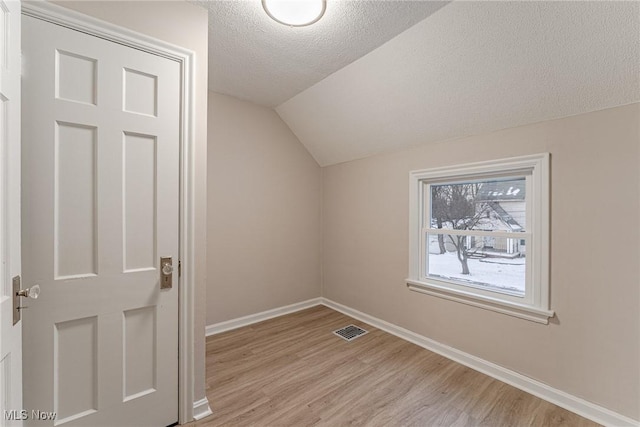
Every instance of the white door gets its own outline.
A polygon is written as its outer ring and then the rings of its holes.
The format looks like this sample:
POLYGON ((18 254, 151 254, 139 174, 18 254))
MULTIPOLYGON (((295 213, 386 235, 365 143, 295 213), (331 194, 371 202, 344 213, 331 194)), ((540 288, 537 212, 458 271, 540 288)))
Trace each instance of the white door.
MULTIPOLYGON (((25 286, 41 285, 41 294, 23 314, 24 406, 29 411, 55 412, 55 425, 84 426, 164 426, 178 421, 178 258, 180 63, 30 17, 23 17, 23 25, 23 182, 23 279, 25 286), (163 271, 159 257, 172 257, 174 272, 163 271), (171 279, 174 287, 160 289, 171 279)), ((33 421, 34 426, 54 425, 54 421, 33 421)))
POLYGON ((0 318, 0 426, 18 424, 23 415, 22 411, 22 400, 21 321, 14 325, 13 292, 12 278, 20 275, 20 1, 0 1, 0 197, 0 318))

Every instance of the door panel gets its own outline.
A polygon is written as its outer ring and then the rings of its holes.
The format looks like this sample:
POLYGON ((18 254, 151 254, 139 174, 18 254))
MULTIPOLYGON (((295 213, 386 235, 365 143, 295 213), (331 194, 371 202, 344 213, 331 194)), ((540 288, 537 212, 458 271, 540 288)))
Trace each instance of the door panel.
POLYGON ((21 274, 20 225, 20 63, 20 1, 0 0, 0 426, 19 425, 19 420, 22 416, 22 349, 21 333, 22 321, 14 325, 13 292, 12 278, 21 274))
POLYGON ((23 201, 25 208, 23 232, 24 281, 41 284, 42 292, 24 316, 24 359, 30 368, 25 371, 25 407, 56 412, 55 425, 167 425, 177 421, 178 302, 177 267, 171 275, 176 286, 162 290, 160 257, 173 257, 173 264, 178 264, 180 67, 179 63, 33 18, 23 17, 23 54, 25 58, 23 144, 23 201))
POLYGON ((98 393, 97 368, 98 367, 97 328, 98 321, 97 316, 60 322, 54 324, 54 352, 53 356, 54 376, 54 405, 59 422, 83 417, 97 411, 98 407, 97 397, 98 393))
POLYGON ((95 276, 97 272, 96 217, 96 163, 97 127, 74 123, 56 122, 54 141, 54 239, 54 278, 58 280, 95 276))

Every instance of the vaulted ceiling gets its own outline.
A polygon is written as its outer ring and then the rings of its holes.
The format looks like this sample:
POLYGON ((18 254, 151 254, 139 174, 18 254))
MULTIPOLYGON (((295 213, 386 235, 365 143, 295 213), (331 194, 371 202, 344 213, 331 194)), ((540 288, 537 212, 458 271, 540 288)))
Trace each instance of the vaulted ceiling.
POLYGON ((640 2, 482 2, 328 1, 327 16, 309 28, 289 28, 271 21, 263 12, 259 1, 204 1, 210 12, 210 89, 273 107, 315 158, 323 166, 406 148, 640 101, 640 2))
POLYGON ((312 26, 302 27, 289 27, 278 23, 267 16, 260 0, 191 0, 209 10, 209 89, 266 106, 274 107, 347 65, 433 13, 447 3, 439 1, 406 1, 328 0, 325 13, 321 20, 312 26))

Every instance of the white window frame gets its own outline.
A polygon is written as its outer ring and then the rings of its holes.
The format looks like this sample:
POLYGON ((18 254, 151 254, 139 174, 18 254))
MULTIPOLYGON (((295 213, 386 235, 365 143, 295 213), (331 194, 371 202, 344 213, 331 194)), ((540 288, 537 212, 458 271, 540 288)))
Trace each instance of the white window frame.
MULTIPOLYGON (((547 324, 554 313, 549 306, 549 192, 550 157, 549 153, 538 154, 483 162, 413 171, 410 172, 410 183, 409 278, 405 280, 410 290, 459 302, 540 323, 547 324), (526 177, 526 189, 527 231, 513 238, 525 238, 527 247, 526 260, 525 297, 517 297, 504 293, 487 291, 479 287, 464 286, 454 281, 435 279, 427 275, 425 262, 428 250, 425 246, 423 237, 431 225, 425 226, 424 222, 429 220, 429 200, 425 200, 424 187, 433 184, 464 182, 501 177, 522 177, 526 177)), ((444 234, 460 234, 458 230, 438 229, 444 234)), ((471 232, 466 231, 461 234, 484 235, 488 232, 471 232)), ((490 232, 497 237, 504 237, 508 233, 490 232)))

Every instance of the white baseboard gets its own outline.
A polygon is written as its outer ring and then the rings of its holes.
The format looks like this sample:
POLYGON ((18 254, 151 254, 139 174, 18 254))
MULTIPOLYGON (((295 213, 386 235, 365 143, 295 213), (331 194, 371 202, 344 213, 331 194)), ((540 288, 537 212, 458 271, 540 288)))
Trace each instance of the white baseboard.
POLYGON ((210 336, 242 327, 287 314, 299 311, 322 304, 322 298, 316 298, 273 309, 250 315, 206 326, 206 336, 210 336))
POLYGON ((209 405, 208 399, 206 397, 198 401, 194 402, 193 407, 193 417, 195 421, 200 420, 210 415, 213 413, 209 405))
POLYGON ((552 387, 546 384, 467 353, 463 352, 393 324, 325 298, 316 298, 310 300, 215 324, 207 326, 206 330, 207 336, 216 334, 308 308, 318 305, 323 305, 434 352, 459 363, 540 398, 605 426, 640 426, 640 422, 552 387))
POLYGON ((472 355, 448 346, 385 321, 324 298, 321 304, 410 342, 499 380, 540 398, 605 426, 640 426, 640 422, 552 387, 536 380, 472 355))

